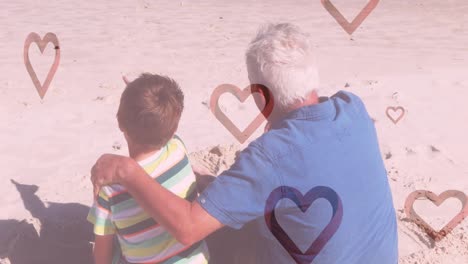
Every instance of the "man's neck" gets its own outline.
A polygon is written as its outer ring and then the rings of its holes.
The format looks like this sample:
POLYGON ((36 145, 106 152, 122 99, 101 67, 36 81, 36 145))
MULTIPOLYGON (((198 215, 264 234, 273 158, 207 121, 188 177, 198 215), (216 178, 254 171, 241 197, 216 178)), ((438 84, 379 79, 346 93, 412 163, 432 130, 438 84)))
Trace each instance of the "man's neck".
POLYGON ((284 109, 279 110, 275 113, 271 115, 271 119, 268 121, 272 122, 276 122, 275 121, 283 118, 291 112, 306 106, 314 105, 319 103, 319 98, 316 92, 314 91, 309 94, 305 100, 299 101, 292 104, 286 108, 284 109))
POLYGON ((303 107, 306 106, 314 105, 319 103, 319 98, 316 91, 312 91, 305 100, 296 103, 287 108, 287 113, 288 113, 303 107))

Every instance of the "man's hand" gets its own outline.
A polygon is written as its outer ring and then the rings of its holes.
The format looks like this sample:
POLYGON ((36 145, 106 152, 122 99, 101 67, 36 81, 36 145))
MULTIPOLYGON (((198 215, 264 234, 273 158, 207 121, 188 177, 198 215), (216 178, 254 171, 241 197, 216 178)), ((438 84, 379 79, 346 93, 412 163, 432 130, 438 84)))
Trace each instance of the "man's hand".
POLYGON ((96 198, 101 188, 101 187, 112 184, 117 184, 121 183, 123 177, 129 174, 126 169, 130 167, 134 162, 133 160, 127 157, 111 154, 105 154, 100 157, 92 168, 91 173, 91 179, 93 186, 94 199, 96 198))

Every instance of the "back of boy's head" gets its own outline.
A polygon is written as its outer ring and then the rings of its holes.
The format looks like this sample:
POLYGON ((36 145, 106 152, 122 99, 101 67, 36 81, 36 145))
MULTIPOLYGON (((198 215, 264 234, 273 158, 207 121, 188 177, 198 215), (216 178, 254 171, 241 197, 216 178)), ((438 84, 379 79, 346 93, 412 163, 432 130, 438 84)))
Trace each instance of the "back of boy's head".
POLYGON ((131 141, 147 148, 159 148, 165 145, 172 137, 177 129, 178 125, 183 109, 183 104, 184 96, 178 84, 173 80, 167 77, 158 75, 145 73, 138 78, 128 84, 122 95, 117 115, 119 126, 130 137, 131 141))

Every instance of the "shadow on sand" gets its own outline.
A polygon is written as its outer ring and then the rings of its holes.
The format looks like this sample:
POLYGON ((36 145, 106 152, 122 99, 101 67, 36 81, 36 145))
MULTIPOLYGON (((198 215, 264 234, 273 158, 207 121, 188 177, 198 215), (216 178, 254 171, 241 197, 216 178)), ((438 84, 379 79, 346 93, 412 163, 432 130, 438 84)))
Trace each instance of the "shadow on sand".
POLYGON ((21 221, 15 220, 0 220, 0 258, 9 259, 10 264, 54 264, 58 263, 83 264, 92 264, 92 246, 90 242, 93 241, 92 225, 85 220, 90 207, 76 203, 61 203, 47 202, 47 206, 36 194, 39 188, 37 185, 31 185, 21 184, 13 180, 11 180, 20 194, 23 201, 24 206, 40 224, 40 231, 37 231, 33 224, 25 220, 21 221))
MULTIPOLYGON (((37 221, 40 225, 40 231, 38 232, 31 221, 5 220, 0 220, 0 263, 6 263, 1 261, 7 259, 12 264, 93 264, 91 242, 94 238, 93 227, 86 219, 90 207, 76 203, 63 203, 47 202, 47 206, 36 194, 39 188, 35 185, 21 184, 15 181, 11 180, 20 194, 25 207, 37 221)), ((255 254, 256 242, 251 235, 256 227, 251 223, 245 226, 240 230, 236 230, 226 227, 210 235, 206 240, 211 255, 210 264, 244 264, 255 263, 255 254)), ((200 193, 215 177, 197 175, 197 183, 200 193)))

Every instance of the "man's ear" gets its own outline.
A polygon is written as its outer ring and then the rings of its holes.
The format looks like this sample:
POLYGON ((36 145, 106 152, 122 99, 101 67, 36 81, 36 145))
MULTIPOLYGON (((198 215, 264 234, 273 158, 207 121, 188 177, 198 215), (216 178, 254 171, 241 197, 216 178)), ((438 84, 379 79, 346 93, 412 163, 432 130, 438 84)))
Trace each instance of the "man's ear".
POLYGON ((259 85, 256 84, 252 84, 251 87, 251 92, 257 107, 260 111, 262 111, 266 105, 267 101, 267 96, 264 90, 259 88, 259 85))
POLYGON ((260 84, 252 84, 251 87, 251 92, 257 107, 267 119, 269 118, 272 113, 274 109, 274 99, 272 94, 268 87, 265 86, 260 84))

